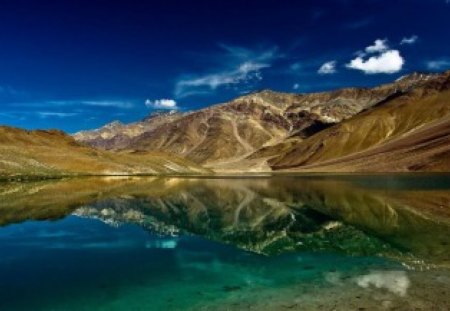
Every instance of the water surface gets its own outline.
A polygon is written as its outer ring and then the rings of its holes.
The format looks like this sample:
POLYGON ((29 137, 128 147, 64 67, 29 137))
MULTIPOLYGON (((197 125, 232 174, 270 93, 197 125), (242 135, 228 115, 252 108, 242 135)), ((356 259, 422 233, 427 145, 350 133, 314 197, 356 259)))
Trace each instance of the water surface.
POLYGON ((0 310, 295 310, 400 310, 423 309, 447 310, 450 302, 450 175, 441 175, 381 176, 283 176, 239 178, 80 178, 54 181, 0 184, 0 310))

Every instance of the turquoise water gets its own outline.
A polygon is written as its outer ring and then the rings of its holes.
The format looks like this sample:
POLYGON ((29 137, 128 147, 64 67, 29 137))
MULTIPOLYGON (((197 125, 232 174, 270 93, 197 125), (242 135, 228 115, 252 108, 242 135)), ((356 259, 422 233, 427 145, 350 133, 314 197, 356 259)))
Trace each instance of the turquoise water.
POLYGON ((316 178, 282 177, 234 179, 191 179, 183 178, 85 179, 48 182, 5 184, 1 186, 0 269, 0 310, 275 310, 292 309, 296 310, 409 309, 413 308, 447 310, 450 283, 449 262, 449 200, 450 178, 445 176, 397 177, 324 177, 316 178))

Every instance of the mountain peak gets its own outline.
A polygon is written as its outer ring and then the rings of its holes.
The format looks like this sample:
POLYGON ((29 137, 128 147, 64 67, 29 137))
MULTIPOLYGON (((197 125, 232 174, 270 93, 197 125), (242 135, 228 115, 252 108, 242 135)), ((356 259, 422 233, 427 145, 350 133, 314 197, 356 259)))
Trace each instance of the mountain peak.
POLYGON ((280 94, 288 94, 276 91, 269 89, 260 89, 248 93, 238 98, 254 97, 258 97, 257 96, 265 98, 264 97, 278 96, 280 94))
POLYGON ((121 121, 117 120, 115 120, 109 123, 104 126, 106 128, 113 128, 120 127, 124 125, 121 121))
POLYGON ((427 72, 422 72, 416 71, 418 72, 413 72, 409 74, 404 75, 394 81, 396 82, 415 81, 422 81, 427 80, 440 74, 427 72))
POLYGON ((182 113, 175 109, 171 109, 173 110, 157 110, 153 111, 141 120, 144 121, 142 122, 148 121, 157 117, 164 116, 169 116, 179 114, 181 114, 182 113))

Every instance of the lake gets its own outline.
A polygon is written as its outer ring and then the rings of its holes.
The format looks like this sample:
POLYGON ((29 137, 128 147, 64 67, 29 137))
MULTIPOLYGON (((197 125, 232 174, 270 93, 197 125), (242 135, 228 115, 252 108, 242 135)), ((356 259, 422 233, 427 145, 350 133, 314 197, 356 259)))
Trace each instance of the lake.
POLYGON ((333 176, 329 175, 295 176, 286 175, 238 177, 92 177, 30 182, 0 183, 0 310, 391 310, 448 310, 450 306, 450 175, 422 175, 333 176))

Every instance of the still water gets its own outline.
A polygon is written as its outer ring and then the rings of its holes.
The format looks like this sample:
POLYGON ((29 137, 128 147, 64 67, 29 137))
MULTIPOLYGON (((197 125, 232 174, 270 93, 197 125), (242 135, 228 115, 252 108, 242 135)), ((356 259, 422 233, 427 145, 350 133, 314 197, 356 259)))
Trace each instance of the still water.
POLYGON ((0 310, 391 310, 449 310, 450 303, 450 175, 381 176, 268 176, 241 178, 80 178, 52 181, 0 184, 0 310))

